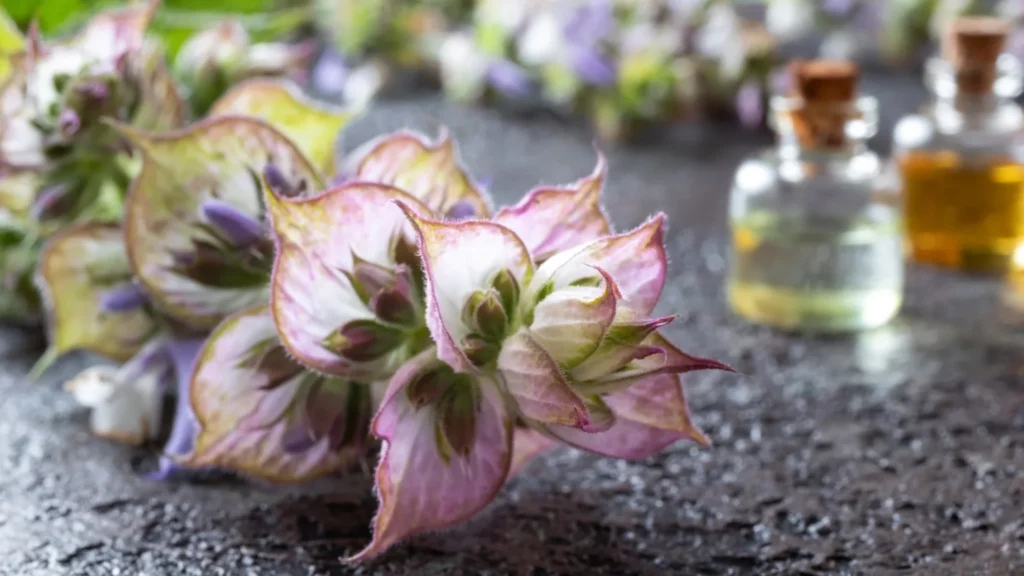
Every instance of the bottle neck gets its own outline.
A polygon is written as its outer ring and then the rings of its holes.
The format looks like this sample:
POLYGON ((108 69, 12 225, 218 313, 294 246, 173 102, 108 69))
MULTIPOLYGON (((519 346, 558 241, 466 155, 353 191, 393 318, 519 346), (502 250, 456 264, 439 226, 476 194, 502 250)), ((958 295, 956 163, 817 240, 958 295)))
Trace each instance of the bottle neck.
POLYGON ((873 98, 863 97, 851 102, 831 103, 827 105, 811 105, 792 98, 775 97, 772 102, 772 118, 777 137, 777 152, 781 160, 828 164, 848 160, 866 152, 868 139, 875 134, 877 127, 877 103, 873 98))
POLYGON ((1007 109, 1015 107, 1014 98, 1019 95, 1024 87, 1024 79, 1019 61, 1009 54, 1004 54, 987 70, 958 70, 952 62, 939 58, 933 58, 927 63, 925 82, 934 96, 933 103, 936 117, 940 123, 940 128, 944 124, 951 128, 962 128, 970 126, 988 126, 994 118, 1005 115, 1007 109))

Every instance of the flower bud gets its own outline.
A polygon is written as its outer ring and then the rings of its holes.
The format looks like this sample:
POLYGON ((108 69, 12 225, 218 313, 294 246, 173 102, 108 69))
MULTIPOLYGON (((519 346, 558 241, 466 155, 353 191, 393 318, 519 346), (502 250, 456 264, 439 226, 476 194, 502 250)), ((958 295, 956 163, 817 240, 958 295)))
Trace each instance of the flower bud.
POLYGON ((402 343, 403 336, 401 331, 381 324, 371 320, 354 320, 332 333, 324 341, 324 347, 339 355, 356 362, 365 362, 377 359, 392 351, 402 343))
POLYGON ((418 319, 415 306, 409 299, 407 294, 402 293, 396 289, 386 289, 380 291, 371 298, 370 306, 378 318, 389 323, 408 326, 416 324, 418 319))
POLYGON ((496 290, 492 288, 487 292, 485 297, 477 306, 472 317, 477 328, 484 337, 493 341, 500 341, 505 335, 508 323, 508 318, 496 290))
POLYGON ((445 215, 446 219, 454 221, 465 220, 463 219, 471 218, 477 215, 474 206, 470 203, 464 200, 455 203, 447 212, 445 215))
POLYGON ((474 445, 476 432, 476 412, 477 394, 475 386, 456 383, 450 387, 439 402, 437 409, 437 418, 438 438, 444 440, 444 444, 438 442, 442 458, 449 460, 452 453, 463 458, 468 458, 474 445))
POLYGON ((78 114, 74 110, 66 109, 61 113, 58 123, 59 131, 64 138, 69 138, 75 135, 81 126, 81 120, 78 114))
POLYGON ((396 275, 392 270, 364 260, 353 254, 353 270, 348 275, 353 287, 363 302, 369 304, 375 295, 384 290, 395 288, 396 282, 396 275))
POLYGON ((305 190, 307 185, 305 180, 301 180, 297 183, 292 183, 274 164, 269 164, 265 166, 263 173, 265 184, 271 191, 280 196, 289 198, 293 198, 302 194, 305 190))
POLYGON ((410 384, 406 391, 413 406, 417 409, 433 403, 441 397, 449 388, 452 374, 450 368, 439 367, 433 370, 418 375, 410 384))
POLYGON ((500 344, 488 340, 477 334, 470 334, 463 340, 461 348, 469 361, 474 365, 479 367, 487 365, 496 360, 500 351, 500 344))
POLYGON ((500 296, 501 303, 506 313, 510 313, 518 306, 520 291, 519 285, 516 279, 509 270, 503 269, 497 274, 492 282, 492 286, 500 296))
POLYGON ((267 233, 262 224, 240 210, 228 203, 218 199, 207 199, 200 204, 200 211, 203 218, 208 222, 227 240, 235 247, 246 247, 257 243, 266 237, 267 233))
POLYGON ((100 307, 102 311, 109 313, 114 313, 130 311, 145 306, 148 302, 148 297, 144 290, 137 284, 133 282, 128 282, 117 286, 104 292, 100 296, 100 307))

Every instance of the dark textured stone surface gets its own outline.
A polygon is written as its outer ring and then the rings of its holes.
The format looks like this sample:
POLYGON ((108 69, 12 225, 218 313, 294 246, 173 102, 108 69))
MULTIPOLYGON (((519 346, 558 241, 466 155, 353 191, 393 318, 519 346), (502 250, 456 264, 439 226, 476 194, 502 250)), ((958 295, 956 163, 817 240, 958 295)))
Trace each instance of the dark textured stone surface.
MULTIPOLYGON (((10 349, 0 371, 0 572, 20 576, 51 574, 209 575, 226 574, 754 574, 1007 574, 1024 572, 1024 334, 1000 303, 998 282, 913 268, 905 312, 893 326, 854 338, 819 339, 783 335, 749 326, 727 315, 720 290, 725 263, 725 210, 729 177, 739 158, 769 141, 726 126, 691 130, 660 146, 611 150, 607 206, 618 228, 631 227, 659 208, 670 216, 671 276, 661 310, 681 313, 669 335, 687 350, 728 361, 746 375, 700 374, 688 377, 690 401, 698 422, 717 443, 711 451, 683 443, 645 462, 626 463, 561 449, 531 464, 476 520, 445 533, 420 537, 362 568, 344 567, 336 559, 365 545, 375 506, 367 474, 300 488, 271 488, 233 480, 160 484, 140 478, 154 454, 112 445, 89 437, 85 413, 60 391, 59 382, 82 364, 66 361, 36 386, 21 382, 31 355, 10 349)), ((507 204, 533 184, 569 181, 591 170, 595 155, 583 130, 536 119, 512 122, 495 112, 463 109, 432 100, 383 105, 353 130, 352 144, 390 127, 448 124, 462 143, 467 162, 480 177, 492 177, 498 202, 507 204)), ((887 103, 886 126, 920 96, 909 78, 871 84, 887 103)), ((3 342, 15 348, 24 336, 10 334, 3 342)))

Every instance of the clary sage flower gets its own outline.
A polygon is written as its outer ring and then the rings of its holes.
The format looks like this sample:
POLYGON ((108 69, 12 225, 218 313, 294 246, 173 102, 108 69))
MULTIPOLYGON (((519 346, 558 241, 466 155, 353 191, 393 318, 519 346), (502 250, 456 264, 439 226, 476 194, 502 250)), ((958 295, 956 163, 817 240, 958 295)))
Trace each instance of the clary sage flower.
MULTIPOLYGON (((190 394, 199 429, 193 452, 180 463, 186 466, 218 466, 277 481, 298 481, 330 473, 365 456, 370 420, 386 387, 386 379, 407 357, 400 352, 384 354, 367 339, 376 328, 370 320, 333 335, 333 345, 346 348, 348 359, 331 356, 331 370, 322 370, 315 351, 303 356, 305 363, 294 361, 291 333, 278 331, 273 318, 285 300, 336 297, 338 306, 360 306, 363 320, 378 315, 409 330, 423 317, 422 277, 411 233, 400 211, 388 202, 397 199, 420 206, 425 212, 488 214, 487 201, 459 164, 453 142, 447 136, 435 143, 413 133, 402 132, 373 140, 351 154, 341 169, 353 183, 308 197, 295 197, 273 169, 265 173, 267 214, 272 223, 276 249, 274 278, 289 278, 271 285, 272 312, 265 305, 245 309, 227 318, 214 330, 197 361, 190 394), (345 219, 345 233, 331 236, 321 224, 337 218, 345 219), (340 255, 326 269, 319 263, 326 251, 340 255), (359 287, 357 292, 337 284, 341 277, 359 287), (406 226, 404 237, 389 228, 396 222, 406 226)), ((330 320, 307 308, 305 321, 321 324, 330 320)), ((425 327, 413 339, 420 343, 430 339, 425 327)))
POLYGON ((186 111, 158 48, 144 40, 144 32, 158 2, 146 4, 98 14, 78 34, 60 42, 43 42, 34 31, 25 42, 23 52, 3 57, 9 70, 0 87, 0 226, 4 230, 0 250, 0 279, 5 287, 0 315, 30 318, 36 313, 35 296, 29 281, 42 240, 67 223, 86 221, 115 222, 120 218, 127 186, 135 168, 120 136, 105 123, 108 118, 146 129, 164 130, 182 124, 186 111))
MULTIPOLYGON (((467 217, 453 209, 461 203, 483 203, 477 192, 428 169, 402 183, 419 193, 356 179, 309 199, 294 199, 272 191, 266 197, 277 246, 270 306, 281 344, 294 359, 322 374, 351 381, 389 383, 370 430, 385 443, 376 478, 381 503, 372 544, 354 559, 375 555, 407 536, 452 525, 484 507, 514 470, 531 456, 558 441, 616 457, 643 458, 682 438, 708 442, 689 419, 678 374, 725 365, 685 354, 657 333, 672 317, 649 317, 664 284, 666 262, 662 244, 663 217, 657 217, 630 233, 613 235, 597 201, 607 170, 602 158, 593 174, 569 186, 536 188, 519 203, 487 218, 486 212, 467 217), (423 190, 447 191, 446 197, 423 190)), ((193 395, 223 395, 224 378, 197 383, 193 395)), ((290 398, 277 405, 298 406, 290 398)))
POLYGON ((632 232, 600 238, 554 254, 538 267, 523 242, 508 227, 481 221, 450 223, 422 218, 408 205, 403 209, 417 230, 427 278, 427 323, 436 349, 427 349, 397 371, 374 421, 373 432, 385 442, 376 480, 381 502, 372 543, 354 559, 375 555, 403 538, 422 531, 442 528, 469 516, 487 504, 507 478, 514 455, 513 425, 518 420, 548 436, 597 453, 624 458, 645 458, 682 437, 708 442, 690 421, 678 375, 693 370, 728 367, 714 361, 688 356, 656 332, 672 318, 648 318, 664 283, 665 259, 661 244, 662 217, 657 217, 632 232), (445 490, 423 490, 423 485, 444 486, 445 490))
MULTIPOLYGON (((334 170, 333 145, 339 131, 351 116, 348 112, 315 105, 288 83, 261 79, 237 86, 214 105, 212 116, 183 130, 153 135, 119 123, 115 128, 138 149, 142 166, 132 185, 127 204, 125 228, 96 224, 63 232, 49 243, 40 262, 38 281, 45 298, 51 346, 40 366, 69 350, 86 350, 125 364, 118 368, 101 366, 86 370, 67 384, 81 402, 91 408, 95 433, 134 444, 153 439, 158 427, 163 395, 176 389, 179 398, 172 433, 156 476, 165 476, 195 449, 197 417, 189 401, 190 375, 206 333, 228 315, 266 301, 273 247, 262 217, 262 173, 269 165, 294 194, 312 194, 322 187, 322 175, 306 155, 326 169, 334 170), (305 143, 301 150, 288 136, 305 143)), ((272 477, 284 480, 283 471, 272 477)))

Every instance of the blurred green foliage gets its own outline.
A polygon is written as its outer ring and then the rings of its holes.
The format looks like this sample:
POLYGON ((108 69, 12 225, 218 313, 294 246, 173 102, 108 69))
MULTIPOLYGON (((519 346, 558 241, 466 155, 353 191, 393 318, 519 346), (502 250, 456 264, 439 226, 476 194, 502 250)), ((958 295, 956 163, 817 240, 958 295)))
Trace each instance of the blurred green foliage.
MULTIPOLYGON (((151 26, 151 31, 163 39, 168 53, 173 56, 182 43, 193 33, 228 16, 237 18, 245 27, 254 41, 266 41, 286 34, 308 20, 310 16, 309 2, 302 0, 163 0, 151 26)), ((2 0, 2 6, 21 29, 26 29, 34 18, 45 36, 64 33, 80 25, 97 12, 128 3, 123 0, 2 0)))

